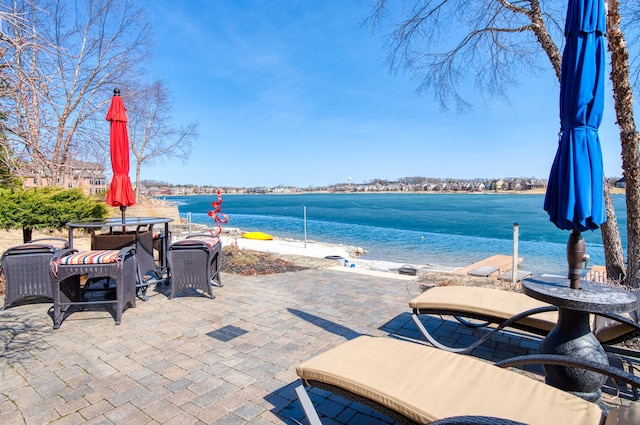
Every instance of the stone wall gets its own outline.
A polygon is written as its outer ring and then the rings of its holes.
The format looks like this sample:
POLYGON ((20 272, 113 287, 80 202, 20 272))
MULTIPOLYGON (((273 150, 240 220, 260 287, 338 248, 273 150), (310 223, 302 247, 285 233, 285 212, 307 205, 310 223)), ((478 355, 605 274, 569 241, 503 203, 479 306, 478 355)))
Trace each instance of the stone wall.
MULTIPOLYGON (((173 219, 176 224, 181 222, 177 205, 166 205, 160 204, 146 203, 144 204, 138 204, 128 207, 125 212, 127 216, 136 217, 164 217, 173 219)), ((110 207, 110 217, 121 217, 121 210, 117 207, 110 207)))

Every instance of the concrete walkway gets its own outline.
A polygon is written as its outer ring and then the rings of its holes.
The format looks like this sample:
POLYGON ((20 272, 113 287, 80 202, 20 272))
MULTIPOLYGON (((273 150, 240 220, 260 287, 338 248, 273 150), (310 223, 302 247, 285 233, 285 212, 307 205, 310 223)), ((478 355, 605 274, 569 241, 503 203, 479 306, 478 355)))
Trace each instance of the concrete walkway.
MULTIPOLYGON (((408 301, 419 293, 414 283, 387 276, 367 275, 336 270, 315 269, 296 273, 250 277, 222 274, 224 287, 215 289, 216 299, 188 292, 173 300, 168 300, 165 287, 149 290, 150 299, 125 312, 121 326, 115 326, 110 314, 102 310, 77 312, 70 315, 58 330, 53 330, 48 304, 33 304, 0 311, 0 424, 22 424, 260 424, 305 423, 293 390, 299 384, 294 367, 303 360, 361 334, 380 336, 399 335, 408 338, 419 338, 417 329, 409 317, 408 301)), ((325 424, 382 424, 392 422, 367 407, 315 390, 312 395, 325 424)), ((496 360, 537 351, 539 338, 504 333, 474 352, 476 356, 496 360)), ((471 331, 452 322, 432 318, 427 324, 431 329, 441 327, 438 331, 444 339, 468 338, 471 331)))

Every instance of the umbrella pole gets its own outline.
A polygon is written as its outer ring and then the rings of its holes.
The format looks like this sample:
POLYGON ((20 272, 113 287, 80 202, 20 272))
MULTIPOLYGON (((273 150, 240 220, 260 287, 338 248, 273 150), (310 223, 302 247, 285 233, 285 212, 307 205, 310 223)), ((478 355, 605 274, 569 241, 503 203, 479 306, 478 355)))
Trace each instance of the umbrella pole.
POLYGON ((127 207, 122 205, 120 206, 121 214, 121 218, 123 226, 122 229, 122 234, 125 234, 126 232, 126 226, 124 226, 126 217, 126 212, 125 214, 126 208, 127 207))
POLYGON ((568 277, 570 280, 570 289, 579 289, 579 282, 582 277, 582 263, 583 263, 586 251, 586 244, 580 233, 577 229, 574 229, 569 237, 567 245, 568 277))

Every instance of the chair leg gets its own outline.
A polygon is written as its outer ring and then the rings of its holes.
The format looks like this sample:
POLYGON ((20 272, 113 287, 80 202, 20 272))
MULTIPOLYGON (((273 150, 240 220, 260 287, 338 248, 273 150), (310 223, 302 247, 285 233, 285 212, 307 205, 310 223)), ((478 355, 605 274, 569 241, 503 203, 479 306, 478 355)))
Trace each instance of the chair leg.
MULTIPOLYGON (((54 307, 53 312, 53 329, 59 329, 61 322, 61 315, 62 317, 60 302, 61 304, 61 298, 59 289, 54 288, 52 292, 53 294, 54 307)), ((60 282, 52 280, 52 286, 59 286, 60 282)))
POLYGON ((295 390, 296 395, 301 405, 303 411, 310 425, 323 425, 306 391, 303 386, 304 385, 299 385, 295 390))
POLYGON ((64 315, 70 306, 67 305, 62 308, 61 304, 75 301, 79 301, 81 297, 79 276, 75 275, 64 277, 64 278, 52 280, 52 289, 54 304, 53 328, 58 329, 63 321, 64 315))
POLYGON ((477 342, 466 347, 458 348, 447 346, 441 343, 434 338, 428 331, 422 323, 416 313, 411 316, 414 322, 423 336, 434 346, 440 349, 447 351, 461 354, 465 354, 469 353, 482 342, 486 339, 482 338, 479 343, 477 342))
POLYGON ((216 261, 216 279, 218 282, 218 286, 222 287, 224 286, 222 282, 221 283, 220 266, 220 259, 219 254, 216 261))
POLYGON ((217 280, 217 286, 219 287, 223 287, 223 285, 221 281, 220 272, 220 252, 216 252, 214 256, 214 260, 213 265, 215 267, 214 272, 212 279, 212 282, 217 280))
POLYGON ((119 277, 120 281, 116 285, 116 297, 117 301, 115 305, 115 324, 120 325, 122 319, 124 300, 123 302, 124 292, 124 283, 119 277))

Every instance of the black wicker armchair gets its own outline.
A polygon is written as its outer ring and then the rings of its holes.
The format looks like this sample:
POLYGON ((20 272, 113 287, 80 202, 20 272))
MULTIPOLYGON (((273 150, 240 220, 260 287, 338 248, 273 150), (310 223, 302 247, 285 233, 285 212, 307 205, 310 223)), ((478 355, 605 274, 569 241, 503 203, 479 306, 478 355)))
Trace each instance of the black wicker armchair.
POLYGON ((220 275, 220 265, 221 243, 219 238, 208 235, 194 235, 186 239, 172 243, 169 248, 167 253, 171 278, 171 287, 170 298, 174 298, 176 294, 188 288, 199 289, 208 294, 211 298, 215 298, 211 285, 222 286, 220 275))
POLYGON ((33 240, 28 243, 10 248, 4 252, 0 260, 0 265, 5 276, 6 290, 4 306, 5 309, 25 303, 46 302, 50 303, 53 297, 49 275, 50 263, 53 255, 61 249, 68 248, 68 240, 60 238, 42 238, 33 240))

